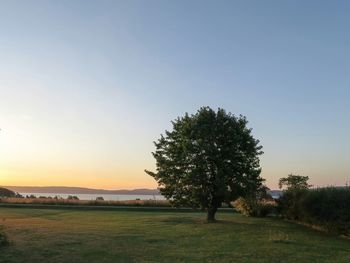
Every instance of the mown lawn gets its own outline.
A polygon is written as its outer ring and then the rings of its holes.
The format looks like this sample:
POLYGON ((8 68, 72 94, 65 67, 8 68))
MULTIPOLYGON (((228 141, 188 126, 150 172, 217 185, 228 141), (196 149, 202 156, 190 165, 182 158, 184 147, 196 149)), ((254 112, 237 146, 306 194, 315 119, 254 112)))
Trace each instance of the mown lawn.
POLYGON ((248 218, 238 214, 224 213, 218 213, 219 222, 214 224, 208 224, 204 222, 205 215, 201 213, 186 213, 151 211, 93 211, 9 208, 0 208, 0 221, 11 242, 10 246, 0 248, 0 262, 52 263, 57 262, 167 262, 305 262, 350 262, 350 241, 312 230, 302 226, 270 218, 261 219, 257 218, 248 218))

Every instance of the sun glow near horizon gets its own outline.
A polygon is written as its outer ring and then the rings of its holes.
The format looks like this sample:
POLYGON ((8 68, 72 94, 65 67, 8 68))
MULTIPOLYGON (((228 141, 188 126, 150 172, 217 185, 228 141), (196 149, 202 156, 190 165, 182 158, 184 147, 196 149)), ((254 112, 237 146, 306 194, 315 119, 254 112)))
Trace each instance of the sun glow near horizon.
POLYGON ((157 188, 157 185, 153 178, 147 176, 141 176, 136 172, 132 171, 124 172, 120 172, 117 170, 110 172, 104 172, 82 171, 66 170, 51 168, 53 169, 37 170, 32 171, 27 169, 23 170, 12 169, 10 170, 0 170, 1 185, 12 186, 57 186, 78 187, 82 187, 96 189, 116 190, 117 189, 132 189, 147 188, 152 189, 157 188))
MULTIPOLYGON (((11 122, 2 118, 2 124, 4 128, 0 132, 0 141, 1 145, 0 152, 0 171, 1 185, 24 186, 69 186, 95 188, 112 189, 157 188, 156 181, 144 173, 144 169, 152 167, 152 162, 146 162, 138 159, 151 159, 150 149, 141 158, 139 153, 128 150, 127 144, 113 140, 113 135, 109 137, 110 142, 106 142, 106 138, 96 137, 88 131, 83 134, 72 134, 80 127, 73 127, 73 131, 52 129, 49 122, 42 126, 31 118, 23 118, 23 114, 13 117, 11 122)), ((0 112, 0 118, 4 116, 0 112)))

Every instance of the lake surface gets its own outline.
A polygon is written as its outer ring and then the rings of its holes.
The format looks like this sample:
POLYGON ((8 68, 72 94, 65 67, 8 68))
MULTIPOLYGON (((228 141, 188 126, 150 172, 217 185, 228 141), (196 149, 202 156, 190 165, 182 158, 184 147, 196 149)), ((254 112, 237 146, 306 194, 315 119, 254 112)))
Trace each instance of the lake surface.
POLYGON ((161 195, 124 195, 104 194, 69 194, 49 193, 29 193, 21 192, 20 194, 24 196, 24 197, 28 195, 33 195, 37 197, 43 196, 48 197, 52 197, 52 198, 56 196, 66 199, 69 195, 77 196, 80 200, 96 200, 97 197, 103 197, 104 200, 113 201, 119 201, 134 200, 138 199, 143 200, 165 200, 165 198, 161 195))

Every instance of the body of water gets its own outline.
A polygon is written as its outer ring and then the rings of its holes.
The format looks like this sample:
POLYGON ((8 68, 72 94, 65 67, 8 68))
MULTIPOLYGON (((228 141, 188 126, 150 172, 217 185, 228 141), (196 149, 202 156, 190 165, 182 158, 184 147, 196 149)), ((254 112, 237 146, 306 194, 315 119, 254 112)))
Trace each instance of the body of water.
POLYGON ((104 194, 69 194, 49 193, 27 193, 21 192, 23 193, 19 193, 24 196, 24 197, 28 195, 28 196, 33 195, 37 197, 43 196, 48 197, 52 197, 52 198, 56 196, 66 199, 69 195, 76 196, 81 200, 96 200, 97 197, 103 197, 104 200, 115 201, 119 201, 134 200, 138 199, 143 200, 165 200, 165 198, 161 195, 124 195, 104 194))

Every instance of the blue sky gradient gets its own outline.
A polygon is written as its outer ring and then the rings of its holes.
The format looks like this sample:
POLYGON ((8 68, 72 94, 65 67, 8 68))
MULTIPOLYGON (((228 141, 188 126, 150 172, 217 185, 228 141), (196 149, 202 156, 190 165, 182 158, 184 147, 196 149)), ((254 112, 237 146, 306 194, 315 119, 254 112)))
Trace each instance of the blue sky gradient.
POLYGON ((292 172, 309 176, 313 185, 345 184, 350 179, 349 168, 350 88, 350 33, 350 1, 156 1, 0 1, 0 126, 3 130, 0 139, 0 178, 5 184, 40 185, 68 185, 111 188, 155 187, 155 183, 142 170, 155 168, 150 152, 154 149, 152 142, 166 129, 171 128, 169 121, 186 112, 193 113, 201 106, 221 107, 233 113, 247 116, 255 136, 260 139, 265 153, 261 160, 264 177, 271 188, 276 188, 278 179, 292 172))

